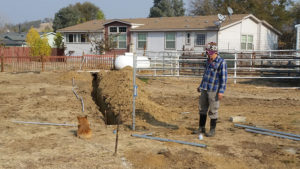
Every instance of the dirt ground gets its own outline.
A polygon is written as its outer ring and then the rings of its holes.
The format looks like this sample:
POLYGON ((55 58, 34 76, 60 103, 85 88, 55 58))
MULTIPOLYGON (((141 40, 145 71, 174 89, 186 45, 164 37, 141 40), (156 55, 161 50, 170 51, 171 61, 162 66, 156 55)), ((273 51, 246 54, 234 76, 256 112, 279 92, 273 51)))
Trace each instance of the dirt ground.
POLYGON ((28 73, 0 73, 0 168, 52 168, 72 168, 77 169, 89 168, 114 169, 129 168, 144 169, 165 168, 219 169, 288 168, 300 168, 300 142, 257 134, 249 133, 240 128, 236 128, 228 119, 232 116, 245 116, 247 119, 245 124, 289 133, 300 134, 300 90, 280 88, 281 87, 300 87, 300 81, 248 80, 238 80, 236 85, 230 79, 225 96, 221 103, 220 116, 217 124, 216 137, 199 140, 197 135, 192 135, 191 131, 197 128, 198 120, 198 99, 199 95, 196 91, 201 79, 197 78, 160 78, 137 80, 138 86, 136 131, 131 130, 130 109, 132 94, 129 98, 126 94, 132 91, 132 80, 124 72, 100 72, 100 82, 96 83, 94 77, 89 73, 65 72, 48 72, 36 73, 30 72, 28 73), (117 156, 113 155, 115 151, 116 125, 105 125, 104 117, 95 92, 106 97, 105 103, 111 103, 110 111, 121 111, 123 123, 120 127, 117 156), (76 138, 77 127, 25 124, 19 124, 11 121, 41 122, 77 125, 77 115, 82 116, 87 114, 94 135, 88 140, 76 138), (130 134, 148 134, 157 137, 206 144, 208 148, 203 148, 168 142, 163 142, 134 137, 130 134), (85 112, 81 111, 81 102, 77 99, 72 91, 72 80, 74 76, 76 86, 75 90, 84 100, 85 112), (122 99, 117 99, 122 95, 122 99))

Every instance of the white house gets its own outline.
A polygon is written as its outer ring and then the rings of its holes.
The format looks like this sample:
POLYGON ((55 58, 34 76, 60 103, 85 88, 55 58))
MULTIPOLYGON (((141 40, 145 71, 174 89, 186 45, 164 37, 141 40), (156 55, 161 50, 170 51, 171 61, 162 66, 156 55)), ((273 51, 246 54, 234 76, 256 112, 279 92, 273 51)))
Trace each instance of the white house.
POLYGON ((77 55, 81 55, 83 52, 87 54, 94 54, 95 50, 91 43, 91 39, 96 38, 100 39, 112 34, 119 34, 115 41, 117 46, 113 52, 122 53, 130 51, 134 51, 141 52, 145 50, 150 51, 169 51, 188 50, 203 51, 206 44, 213 41, 217 43, 220 50, 270 50, 277 49, 278 37, 281 33, 265 21, 260 20, 251 14, 239 14, 228 17, 220 26, 215 24, 218 19, 217 15, 203 16, 192 16, 172 17, 150 18, 124 19, 102 20, 95 20, 65 28, 57 31, 64 34, 67 54, 77 55))
POLYGON ((44 36, 44 34, 45 34, 48 40, 48 44, 52 47, 50 48, 55 48, 54 42, 54 38, 56 35, 56 33, 52 32, 46 32, 48 33, 40 33, 40 37, 43 38, 44 36))

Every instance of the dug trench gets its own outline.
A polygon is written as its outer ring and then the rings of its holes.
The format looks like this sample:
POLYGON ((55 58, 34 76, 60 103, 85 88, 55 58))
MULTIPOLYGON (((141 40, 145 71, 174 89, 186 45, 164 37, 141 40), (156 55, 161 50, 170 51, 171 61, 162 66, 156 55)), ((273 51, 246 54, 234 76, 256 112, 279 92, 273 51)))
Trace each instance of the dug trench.
POLYGON ((118 115, 113 111, 112 110, 108 103, 105 102, 107 98, 106 97, 102 95, 102 90, 99 86, 101 80, 101 76, 97 73, 92 73, 93 79, 92 83, 93 89, 91 94, 93 99, 95 103, 99 108, 99 109, 102 114, 102 119, 105 123, 107 125, 116 125, 118 121, 117 120, 118 115))
MULTIPOLYGON (((132 107, 133 91, 132 69, 128 67, 118 71, 112 71, 105 73, 92 73, 93 78, 92 85, 93 89, 91 94, 94 101, 97 106, 102 114, 102 119, 106 125, 110 125, 123 124, 129 128, 131 128, 132 118, 132 107)), ((152 126, 158 126, 163 127, 167 129, 172 129, 177 130, 179 126, 170 123, 163 118, 162 114, 168 112, 166 108, 150 100, 149 94, 144 90, 145 82, 141 80, 137 79, 137 84, 139 87, 138 92, 140 97, 137 98, 136 103, 136 114, 137 118, 141 119, 142 123, 144 122, 152 126)), ((146 129, 145 124, 138 123, 136 128, 146 129)))

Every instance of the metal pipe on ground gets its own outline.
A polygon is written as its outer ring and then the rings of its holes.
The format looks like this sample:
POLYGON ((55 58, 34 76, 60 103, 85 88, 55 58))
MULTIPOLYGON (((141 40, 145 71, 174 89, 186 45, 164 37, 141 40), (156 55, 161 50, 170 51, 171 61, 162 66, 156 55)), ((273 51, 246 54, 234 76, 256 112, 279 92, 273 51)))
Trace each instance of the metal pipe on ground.
POLYGON ((266 129, 254 127, 252 126, 243 125, 239 124, 234 124, 234 126, 239 127, 250 129, 261 131, 275 133, 279 134, 293 137, 300 138, 300 135, 292 134, 293 133, 288 133, 272 130, 266 129))
POLYGON ((73 87, 72 90, 75 95, 78 100, 79 98, 79 97, 73 87))
POLYGON ((64 124, 50 123, 35 122, 31 122, 19 121, 11 121, 14 123, 28 124, 32 124, 47 125, 62 126, 70 126, 75 127, 78 125, 70 124, 64 124))
POLYGON ((267 132, 266 132, 255 130, 250 129, 246 128, 245 131, 255 133, 266 135, 274 136, 277 137, 284 138, 297 141, 300 141, 300 139, 299 138, 291 137, 283 135, 278 134, 274 134, 267 132))
POLYGON ((168 142, 173 142, 182 144, 195 146, 205 148, 208 146, 204 144, 202 144, 194 143, 190 142, 175 140, 167 139, 156 137, 152 137, 144 135, 134 134, 131 135, 134 137, 138 137, 148 139, 161 141, 168 142))

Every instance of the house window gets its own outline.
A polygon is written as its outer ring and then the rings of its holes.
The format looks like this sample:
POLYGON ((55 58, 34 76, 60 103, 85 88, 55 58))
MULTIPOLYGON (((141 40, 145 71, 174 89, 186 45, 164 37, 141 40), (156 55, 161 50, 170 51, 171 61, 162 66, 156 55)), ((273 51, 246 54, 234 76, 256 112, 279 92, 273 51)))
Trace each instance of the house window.
POLYGON ((191 41, 191 33, 186 33, 186 45, 190 45, 191 41))
POLYGON ((67 41, 68 43, 72 43, 76 42, 76 34, 67 34, 67 41))
POLYGON ((241 50, 253 50, 253 35, 242 35, 241 38, 241 50))
POLYGON ((127 27, 119 27, 119 31, 120 33, 123 32, 127 32, 127 27))
POLYGON ((82 43, 87 42, 89 41, 89 37, 88 34, 80 34, 80 42, 84 42, 82 43))
POLYGON ((115 36, 113 40, 114 42, 115 48, 118 49, 126 49, 127 47, 127 27, 119 27, 115 26, 113 27, 109 27, 110 35, 113 35, 118 34, 118 36, 115 36))
POLYGON ((166 33, 165 36, 165 48, 168 49, 175 49, 176 36, 174 35, 177 35, 173 32, 168 32, 170 33, 166 33))
POLYGON ((199 46, 207 44, 206 43, 206 34, 196 34, 195 46, 199 46))
POLYGON ((127 44, 126 46, 127 37, 126 34, 120 34, 118 37, 118 48, 121 49, 126 49, 127 44))
POLYGON ((147 34, 145 33, 138 33, 138 49, 143 49, 147 47, 146 44, 147 46, 147 34))
POLYGON ((110 27, 109 29, 110 33, 117 33, 117 27, 110 27))
POLYGON ((115 48, 120 49, 126 49, 127 45, 127 38, 126 34, 121 34, 119 35, 114 37, 114 44, 115 48))

